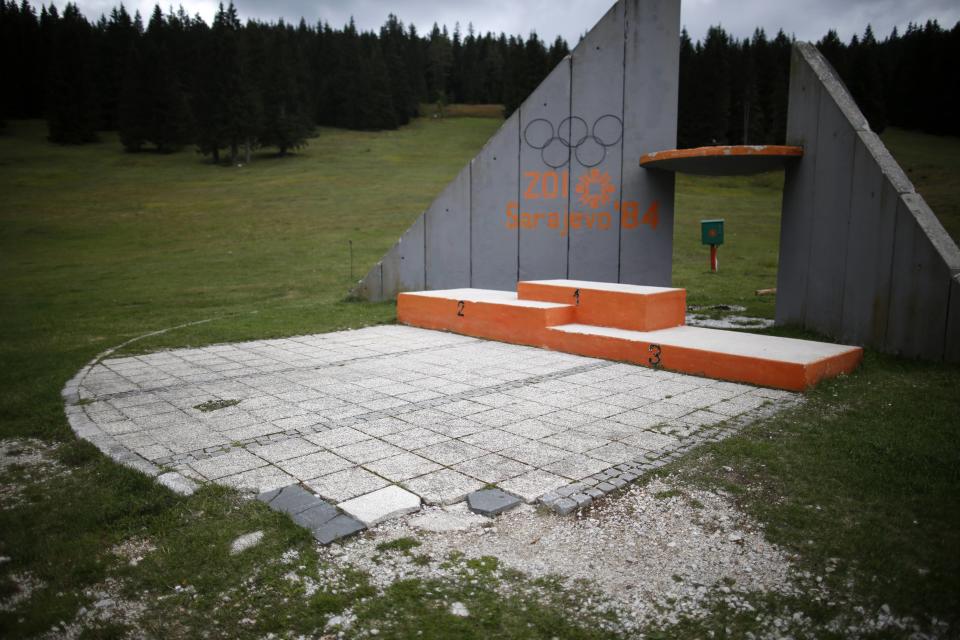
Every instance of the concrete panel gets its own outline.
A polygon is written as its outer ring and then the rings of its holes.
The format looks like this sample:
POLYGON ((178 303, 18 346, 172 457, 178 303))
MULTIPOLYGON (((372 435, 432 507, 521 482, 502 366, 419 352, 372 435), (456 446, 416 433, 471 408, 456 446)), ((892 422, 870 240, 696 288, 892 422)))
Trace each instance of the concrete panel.
POLYGON ((427 289, 440 289, 470 287, 470 169, 469 165, 464 167, 455 179, 451 182, 431 205, 425 214, 425 266, 426 270, 425 283, 427 289))
POLYGON ((822 86, 817 76, 797 45, 792 51, 786 144, 805 147, 803 160, 787 167, 785 174, 780 235, 776 309, 776 324, 802 324, 804 320, 805 298, 807 286, 807 267, 810 257, 810 233, 812 229, 813 201, 818 153, 817 134, 819 118, 822 86))
POLYGON ((858 143, 855 157, 849 229, 847 240, 842 323, 838 337, 847 343, 881 345, 885 339, 888 314, 896 216, 900 196, 862 143, 858 143))
POLYGON ((822 92, 820 109, 817 147, 821 150, 815 167, 813 207, 810 217, 810 258, 807 265, 807 276, 804 314, 805 326, 827 335, 839 335, 842 317, 845 259, 850 211, 856 132, 831 97, 822 92))
POLYGON ((398 241, 383 257, 380 262, 381 272, 381 295, 383 299, 389 299, 395 296, 399 289, 400 285, 400 271, 401 267, 400 252, 400 247, 401 241, 398 241))
POLYGON ((567 227, 570 147, 558 136, 558 129, 570 115, 571 58, 567 55, 520 107, 519 276, 520 280, 531 280, 565 278, 567 273, 567 227))
POLYGON ((680 0, 646 0, 626 3, 626 26, 623 121, 624 125, 622 183, 619 282, 667 287, 671 284, 674 210, 674 173, 644 169, 639 166, 639 157, 650 152, 675 148, 677 123, 680 8, 680 0))
POLYGON ((950 287, 948 317, 946 333, 946 340, 944 356, 945 361, 951 363, 960 363, 960 274, 955 274, 951 280, 950 287))
POLYGON ((382 263, 378 261, 370 270, 355 288, 352 292, 356 297, 374 302, 382 301, 384 298, 382 284, 382 263))
POLYGON ((568 278, 609 282, 617 282, 619 278, 619 229, 616 206, 620 199, 623 140, 623 81, 625 16, 624 1, 614 5, 572 52, 572 82, 571 119, 561 126, 560 137, 566 139, 571 146, 568 278))
POLYGON ((519 127, 520 115, 517 111, 511 116, 471 162, 470 206, 471 252, 472 257, 470 287, 515 291, 518 272, 518 228, 508 218, 504 203, 509 201, 516 202, 519 194, 519 127))
POLYGON ((404 234, 388 255, 382 262, 383 266, 383 291, 385 297, 390 298, 403 291, 419 291, 425 288, 425 271, 424 252, 425 244, 424 229, 424 216, 420 216, 404 234))
POLYGON ((885 350, 910 357, 938 360, 944 357, 950 289, 952 273, 940 252, 928 235, 928 228, 939 225, 933 213, 918 194, 902 194, 897 209, 890 306, 885 350))

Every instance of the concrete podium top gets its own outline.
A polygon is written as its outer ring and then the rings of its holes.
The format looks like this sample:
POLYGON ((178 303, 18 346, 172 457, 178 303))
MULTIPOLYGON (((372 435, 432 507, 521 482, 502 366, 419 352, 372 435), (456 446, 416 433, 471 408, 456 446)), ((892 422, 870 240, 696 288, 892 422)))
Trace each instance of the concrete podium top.
POLYGON ((769 145, 728 145, 682 149, 664 150, 645 154, 640 159, 640 165, 645 168, 703 175, 743 175, 761 173, 781 168, 790 160, 802 157, 804 148, 797 146, 769 145))

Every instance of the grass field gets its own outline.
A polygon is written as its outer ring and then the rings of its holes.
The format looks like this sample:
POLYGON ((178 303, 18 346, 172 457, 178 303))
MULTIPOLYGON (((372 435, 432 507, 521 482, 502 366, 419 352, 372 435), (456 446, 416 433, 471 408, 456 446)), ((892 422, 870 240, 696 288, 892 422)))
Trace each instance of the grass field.
MULTIPOLYGON (((133 344, 140 350, 316 332, 393 321, 393 305, 346 302, 345 294, 500 124, 496 118, 421 119, 398 132, 368 133, 323 130, 302 153, 282 159, 262 155, 245 167, 212 167, 191 151, 167 156, 123 154, 113 136, 86 148, 47 145, 42 122, 11 122, 0 144, 0 437, 38 437, 59 445, 47 480, 18 465, 0 471, 6 507, 0 513, 0 586, 0 600, 15 593, 13 576, 32 575, 41 585, 15 607, 0 611, 0 636, 17 637, 49 630, 96 600, 96 587, 112 576, 121 576, 128 594, 152 602, 142 624, 157 637, 194 637, 202 629, 217 637, 258 637, 283 630, 309 634, 346 606, 357 606, 359 629, 385 628, 385 637, 560 637, 605 637, 599 627, 574 624, 564 612, 577 607, 576 593, 536 602, 502 595, 486 579, 469 594, 458 584, 402 584, 377 597, 361 575, 349 576, 339 595, 304 597, 301 587, 281 581, 277 555, 293 547, 312 571, 320 568, 310 539, 288 521, 223 489, 209 488, 188 499, 176 497, 143 477, 107 461, 68 431, 59 394, 64 382, 96 354, 135 336, 197 320, 213 320, 133 344), (110 550, 119 543, 148 538, 161 550, 134 567, 110 550), (238 557, 226 553, 230 539, 256 528, 267 531, 270 542, 238 557), (478 613, 470 629, 432 605, 454 597, 478 613), (383 627, 388 616, 401 616, 395 627, 383 627), (255 625, 238 622, 254 614, 255 625)), ((812 600, 792 604, 816 620, 886 604, 897 614, 957 623, 960 606, 960 435, 958 429, 960 369, 905 361, 869 353, 861 371, 813 391, 806 406, 751 427, 743 436, 696 452, 674 468, 691 482, 723 487, 766 526, 768 538, 799 554, 800 562, 820 570, 829 558, 839 558, 830 586, 846 596, 832 608, 812 600)), ((744 303, 754 315, 772 316, 773 298, 755 298, 754 289, 775 286, 781 176, 773 174, 746 179, 679 179, 674 283, 690 288, 690 303, 744 303), (721 274, 709 274, 699 236, 699 218, 726 217, 729 237, 721 252, 721 274)), ((960 142, 893 130, 883 136, 956 238, 960 229, 960 142)), ((713 617, 657 631, 665 637, 741 636, 759 623, 717 610, 713 617)), ((122 635, 122 621, 99 627, 94 636, 122 635)), ((786 604, 767 599, 759 606, 775 609, 786 604)))

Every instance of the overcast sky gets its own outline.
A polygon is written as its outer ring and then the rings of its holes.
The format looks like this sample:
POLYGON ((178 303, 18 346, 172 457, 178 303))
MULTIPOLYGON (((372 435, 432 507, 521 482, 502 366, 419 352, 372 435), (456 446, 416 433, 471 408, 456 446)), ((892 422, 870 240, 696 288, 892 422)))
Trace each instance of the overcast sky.
MULTIPOLYGON (((599 19, 612 4, 612 0, 245 0, 235 0, 241 17, 272 21, 282 17, 289 22, 298 22, 302 16, 311 24, 321 19, 338 28, 354 16, 358 27, 365 30, 378 29, 389 13, 396 13, 405 24, 414 23, 422 34, 436 22, 452 29, 458 21, 464 31, 471 22, 477 31, 526 35, 532 30, 548 41, 561 34, 572 44, 599 19)), ((960 18, 960 3, 956 0, 683 0, 682 22, 695 40, 702 38, 709 26, 718 24, 738 37, 748 37, 758 25, 772 35, 780 28, 802 40, 817 40, 831 28, 836 29, 845 41, 871 23, 878 37, 887 35, 895 25, 902 29, 909 21, 922 22, 935 17, 945 27, 952 27, 960 18)), ((217 0, 185 0, 180 2, 165 0, 159 4, 166 10, 170 4, 183 5, 191 15, 198 14, 209 23, 217 7, 217 0)), ((112 0, 80 0, 77 4, 90 18, 97 18, 119 2, 112 0)), ((157 0, 127 0, 125 4, 129 10, 139 9, 146 19, 157 0)))

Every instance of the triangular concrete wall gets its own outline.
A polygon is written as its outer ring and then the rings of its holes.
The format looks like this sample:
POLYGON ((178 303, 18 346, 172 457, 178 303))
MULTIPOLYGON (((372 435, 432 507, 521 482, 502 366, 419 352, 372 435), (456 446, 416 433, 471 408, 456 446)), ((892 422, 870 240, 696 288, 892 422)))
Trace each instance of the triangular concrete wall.
POLYGON ((619 0, 566 58, 562 61, 357 286, 354 294, 370 300, 392 299, 400 291, 468 287, 514 290, 519 279, 569 278, 654 285, 671 284, 674 184, 673 173, 643 171, 638 160, 644 153, 675 148, 678 92, 680 0, 619 0))
POLYGON ((847 342, 907 356, 960 363, 960 250, 869 125, 829 62, 810 43, 796 43, 792 57, 786 144, 804 146, 803 160, 787 167, 784 187, 777 294, 776 317, 778 324, 795 324, 847 342))

